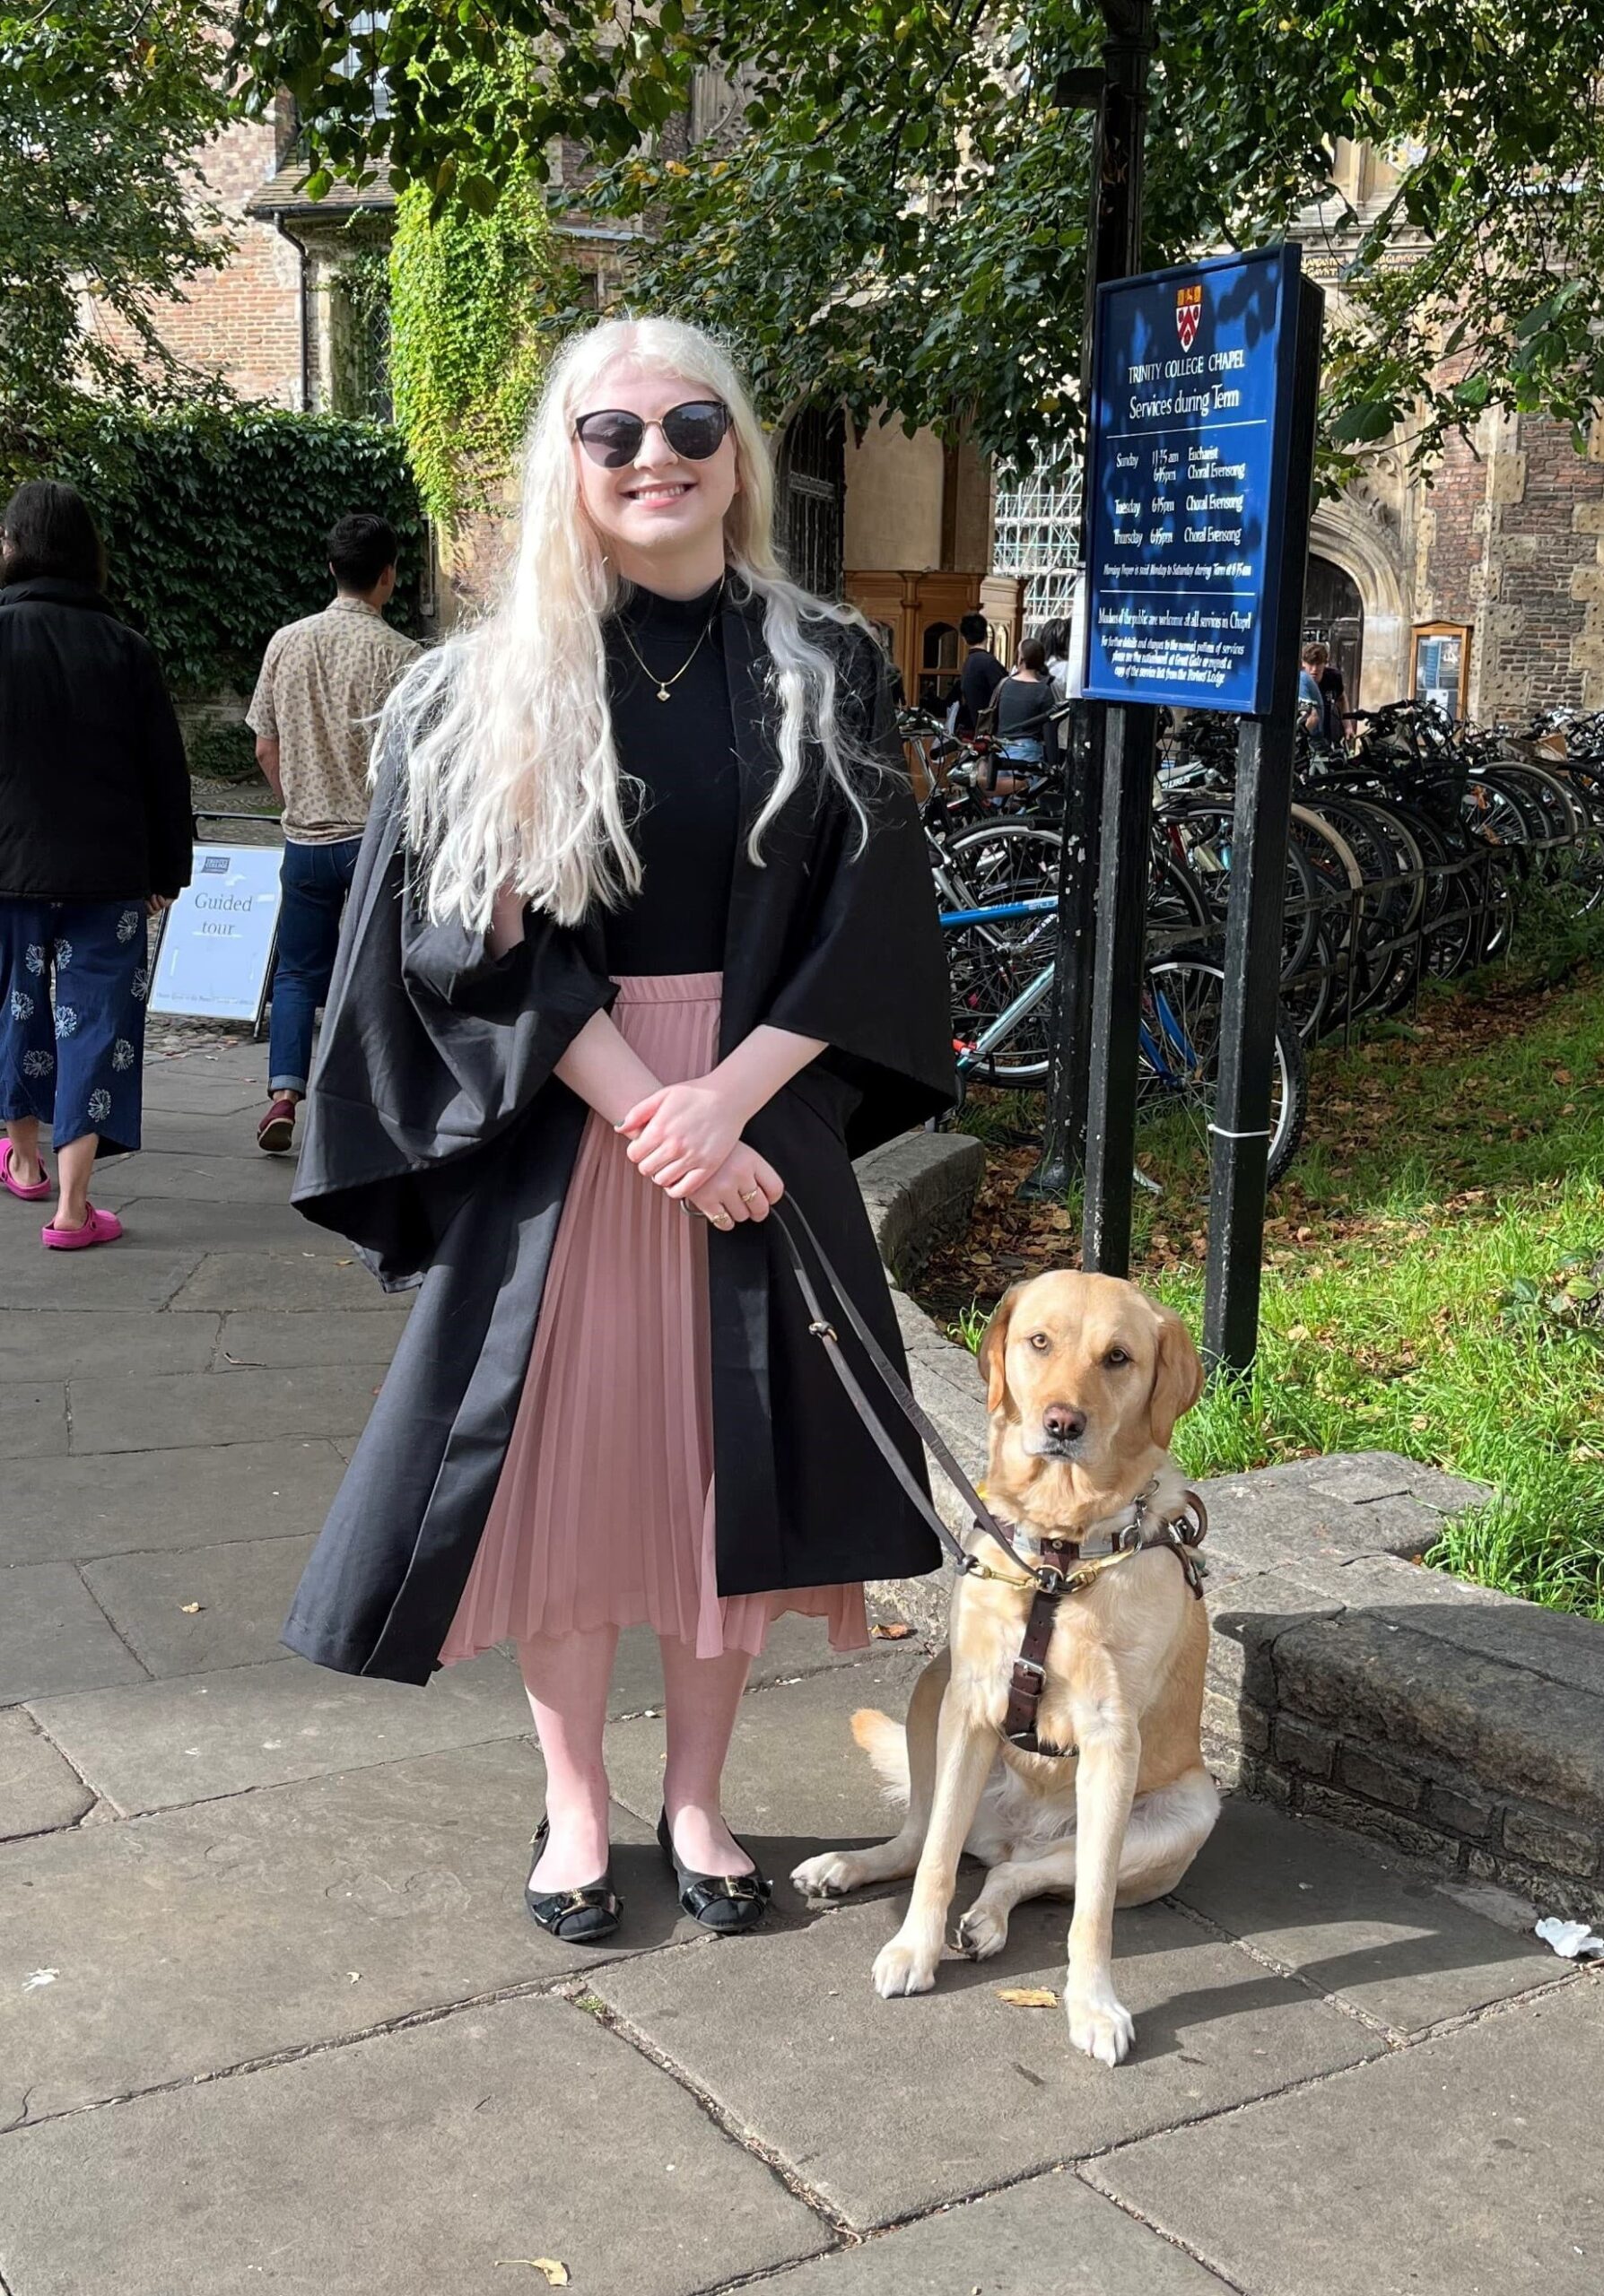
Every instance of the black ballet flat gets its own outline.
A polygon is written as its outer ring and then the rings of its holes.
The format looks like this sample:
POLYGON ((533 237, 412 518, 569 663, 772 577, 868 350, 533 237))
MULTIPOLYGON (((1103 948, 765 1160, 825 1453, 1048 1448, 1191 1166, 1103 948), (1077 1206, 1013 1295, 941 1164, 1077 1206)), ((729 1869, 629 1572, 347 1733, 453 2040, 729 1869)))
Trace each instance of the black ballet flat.
MULTIPOLYGON (((579 1888, 546 1894, 537 1893, 526 1883, 524 1896, 527 1910, 537 1925, 563 1943, 598 1944, 613 1935, 619 1926, 623 1903, 612 1886, 610 1863, 598 1882, 579 1888)), ((536 1850, 549 1834, 549 1820, 544 1816, 529 1847, 536 1850)))
POLYGON ((682 1909, 702 1926, 721 1934, 733 1934, 754 1927, 767 1909, 773 1883, 755 1872, 736 1876, 702 1874, 679 1865, 665 1809, 659 1819, 657 1839, 674 1872, 682 1909))

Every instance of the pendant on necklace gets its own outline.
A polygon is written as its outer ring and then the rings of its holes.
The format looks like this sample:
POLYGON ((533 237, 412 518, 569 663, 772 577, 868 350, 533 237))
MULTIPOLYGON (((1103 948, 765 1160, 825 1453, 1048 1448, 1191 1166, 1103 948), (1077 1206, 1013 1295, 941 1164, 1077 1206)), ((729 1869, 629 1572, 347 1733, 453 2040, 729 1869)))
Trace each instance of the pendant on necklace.
POLYGON ((665 684, 660 684, 657 691, 656 698, 660 702, 668 702, 672 697, 668 687, 665 684))

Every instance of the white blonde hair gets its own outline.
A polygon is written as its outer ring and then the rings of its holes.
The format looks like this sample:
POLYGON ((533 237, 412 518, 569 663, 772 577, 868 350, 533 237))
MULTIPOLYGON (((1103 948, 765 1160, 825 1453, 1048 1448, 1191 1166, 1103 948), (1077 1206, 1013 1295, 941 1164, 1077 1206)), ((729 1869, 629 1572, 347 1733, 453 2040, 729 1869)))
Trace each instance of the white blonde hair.
POLYGON ((619 579, 582 508, 571 444, 572 425, 602 371, 615 362, 684 378, 721 399, 730 410, 740 485, 724 519, 725 561, 736 597, 761 600, 780 771, 752 830, 748 850, 761 863, 761 836, 803 781, 809 743, 867 831, 863 794, 878 763, 837 714, 840 640, 820 625, 868 630, 856 611, 817 599, 788 578, 772 546, 773 477, 765 438, 728 352, 706 332, 668 318, 605 320, 569 341, 554 361, 527 433, 523 457, 521 533, 501 593, 484 618, 419 660, 391 697, 381 719, 376 754, 398 756, 405 829, 430 918, 484 930, 498 891, 510 886, 560 923, 574 924, 595 904, 615 906, 641 885, 609 714, 603 620, 618 597, 619 579))

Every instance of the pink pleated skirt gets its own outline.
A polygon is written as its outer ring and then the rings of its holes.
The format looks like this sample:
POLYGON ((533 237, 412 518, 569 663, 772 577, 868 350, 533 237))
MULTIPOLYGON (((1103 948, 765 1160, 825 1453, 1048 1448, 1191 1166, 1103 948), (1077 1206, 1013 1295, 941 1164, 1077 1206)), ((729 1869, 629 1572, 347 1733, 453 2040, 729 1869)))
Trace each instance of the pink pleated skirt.
MULTIPOLYGON (((557 1231, 531 1358, 509 1449, 474 1566, 440 1657, 451 1665, 507 1640, 644 1622, 710 1658, 732 1648, 759 1654, 771 1620, 788 1610, 824 1618, 834 1648, 868 1645, 862 1586, 815 1587, 720 1599, 716 1582, 708 1261, 710 1232, 628 1162, 625 1140, 594 1111, 588 1118, 557 1231)), ((653 1074, 667 1083, 705 1074, 717 1061, 721 975, 695 974, 622 978, 613 1020, 653 1074)))

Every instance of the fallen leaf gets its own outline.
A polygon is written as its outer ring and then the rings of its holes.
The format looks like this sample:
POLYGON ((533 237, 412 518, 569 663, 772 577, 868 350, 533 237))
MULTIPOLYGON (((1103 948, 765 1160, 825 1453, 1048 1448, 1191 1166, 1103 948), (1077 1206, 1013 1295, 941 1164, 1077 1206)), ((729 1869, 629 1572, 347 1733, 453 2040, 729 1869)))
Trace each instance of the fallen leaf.
POLYGON ((353 1260, 348 1257, 336 1259, 335 1265, 342 1266, 348 1266, 354 1264, 353 1260))
POLYGON ((549 2287, 564 2287, 570 2285, 570 2275, 564 2264, 555 2259, 538 2257, 530 2259, 495 2259, 496 2265, 526 2266, 543 2274, 549 2287))
POLYGON ((198 1602, 191 1602, 179 1605, 180 1610, 183 1613, 192 1615, 200 1613, 203 1607, 198 1602))
POLYGON ((997 1989, 997 1997, 1007 2005, 1030 2008, 1052 2007, 1058 2005, 1059 1996, 1055 1991, 1043 1987, 1006 1987, 997 1989))
POLYGON ((876 1622, 870 1630, 872 1639, 897 1641, 911 1638, 915 1631, 911 1624, 901 1622, 876 1622))

